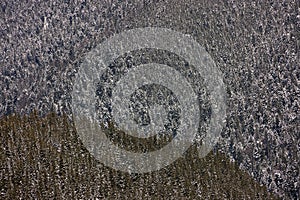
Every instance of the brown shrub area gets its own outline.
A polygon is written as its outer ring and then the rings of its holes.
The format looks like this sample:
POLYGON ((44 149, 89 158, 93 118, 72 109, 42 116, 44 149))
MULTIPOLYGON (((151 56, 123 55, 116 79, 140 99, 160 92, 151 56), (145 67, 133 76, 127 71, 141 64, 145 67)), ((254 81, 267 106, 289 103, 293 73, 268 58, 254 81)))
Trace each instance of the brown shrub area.
POLYGON ((17 115, 4 117, 0 121, 0 150, 1 166, 0 199, 93 199, 98 198, 121 199, 176 199, 180 198, 197 199, 276 199, 273 195, 269 194, 264 186, 260 186, 252 177, 245 172, 241 171, 235 163, 230 162, 226 156, 220 153, 211 153, 203 159, 198 158, 196 147, 192 146, 184 156, 163 170, 145 174, 131 174, 117 171, 104 166, 92 157, 79 140, 75 130, 66 116, 58 116, 52 113, 43 118, 38 117, 35 112, 29 116, 23 117, 17 115))

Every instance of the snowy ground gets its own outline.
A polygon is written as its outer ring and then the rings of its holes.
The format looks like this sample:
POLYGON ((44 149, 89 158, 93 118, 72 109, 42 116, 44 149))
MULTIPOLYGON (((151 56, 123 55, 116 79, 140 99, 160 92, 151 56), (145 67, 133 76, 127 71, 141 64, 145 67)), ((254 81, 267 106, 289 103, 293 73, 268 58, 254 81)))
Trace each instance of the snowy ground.
POLYGON ((190 35, 206 49, 223 73, 228 95, 227 125, 223 130, 216 149, 225 153, 231 159, 237 162, 240 168, 246 171, 260 183, 264 184, 269 190, 287 199, 299 199, 299 144, 299 37, 300 25, 299 2, 295 1, 282 2, 232 1, 227 3, 219 1, 151 1, 76 1, 72 3, 52 1, 32 1, 24 2, 2 1, 0 11, 0 117, 14 113, 28 113, 33 109, 38 109, 42 115, 52 111, 70 113, 70 95, 75 75, 85 54, 105 39, 124 30, 150 26, 167 28, 190 35))

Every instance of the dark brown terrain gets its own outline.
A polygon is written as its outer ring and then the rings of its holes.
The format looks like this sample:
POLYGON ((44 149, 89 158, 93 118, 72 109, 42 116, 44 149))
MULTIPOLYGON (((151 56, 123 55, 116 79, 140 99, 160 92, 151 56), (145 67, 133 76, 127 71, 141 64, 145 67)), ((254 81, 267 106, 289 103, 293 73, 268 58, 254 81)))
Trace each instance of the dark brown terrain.
POLYGON ((24 118, 16 115, 2 118, 0 122, 0 136, 1 180, 0 185, 1 199, 93 199, 98 198, 119 199, 176 199, 180 198, 189 199, 276 199, 276 195, 268 193, 266 187, 261 185, 252 178, 247 172, 240 170, 236 163, 230 161, 223 153, 213 152, 203 159, 199 159, 194 145, 182 157, 169 166, 159 171, 143 174, 131 174, 117 171, 104 166, 92 157, 79 140, 76 132, 66 116, 59 116, 52 113, 42 119, 34 113, 24 118))

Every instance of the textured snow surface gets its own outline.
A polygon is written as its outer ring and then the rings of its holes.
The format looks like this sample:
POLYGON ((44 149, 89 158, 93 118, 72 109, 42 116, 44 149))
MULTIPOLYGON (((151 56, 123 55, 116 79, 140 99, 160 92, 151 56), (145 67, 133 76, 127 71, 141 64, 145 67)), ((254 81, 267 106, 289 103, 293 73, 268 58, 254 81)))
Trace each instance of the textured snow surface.
MULTIPOLYGON (((0 117, 14 112, 26 114, 33 109, 38 109, 42 115, 51 111, 71 113, 70 107, 72 84, 75 75, 85 54, 97 45, 114 34, 128 29, 151 26, 169 28, 192 36, 211 56, 223 73, 228 95, 227 126, 223 129, 217 149, 227 154, 258 181, 267 186, 269 190, 287 198, 299 199, 299 154, 300 150, 299 125, 299 73, 299 31, 300 24, 299 1, 262 1, 231 1, 227 3, 216 1, 158 1, 154 0, 144 1, 76 1, 72 3, 65 1, 7 1, 0 2, 0 117)), ((147 56, 151 59, 151 53, 147 56)))

